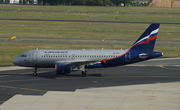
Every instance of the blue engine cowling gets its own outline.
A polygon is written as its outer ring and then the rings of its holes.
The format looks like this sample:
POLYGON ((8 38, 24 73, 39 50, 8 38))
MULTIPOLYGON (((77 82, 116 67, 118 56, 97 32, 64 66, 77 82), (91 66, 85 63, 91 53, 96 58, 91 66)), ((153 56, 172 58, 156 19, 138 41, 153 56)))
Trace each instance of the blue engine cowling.
POLYGON ((56 74, 67 74, 71 72, 71 66, 69 65, 64 65, 56 64, 55 66, 56 74))

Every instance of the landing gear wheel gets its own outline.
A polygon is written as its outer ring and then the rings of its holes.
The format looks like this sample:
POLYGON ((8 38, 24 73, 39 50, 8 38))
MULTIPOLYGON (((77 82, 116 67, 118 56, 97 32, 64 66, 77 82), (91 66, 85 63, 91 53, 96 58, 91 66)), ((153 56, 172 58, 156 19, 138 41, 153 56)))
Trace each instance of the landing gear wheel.
POLYGON ((33 75, 36 76, 37 76, 37 66, 36 68, 35 66, 33 75))
POLYGON ((34 76, 37 76, 37 73, 33 73, 34 76))
POLYGON ((86 71, 82 71, 82 77, 86 77, 87 76, 86 71))

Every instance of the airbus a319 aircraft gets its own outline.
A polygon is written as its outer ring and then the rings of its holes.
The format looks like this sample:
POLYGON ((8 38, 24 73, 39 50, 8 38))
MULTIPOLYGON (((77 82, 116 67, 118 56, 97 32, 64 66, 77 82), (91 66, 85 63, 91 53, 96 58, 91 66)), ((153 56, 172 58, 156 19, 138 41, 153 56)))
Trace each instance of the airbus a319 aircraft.
POLYGON ((158 32, 160 24, 151 24, 148 28, 133 45, 129 49, 121 50, 103 50, 105 49, 97 50, 84 50, 86 49, 80 50, 39 50, 37 49, 24 52, 18 57, 13 60, 13 62, 15 65, 27 67, 34 67, 34 71, 33 75, 36 76, 37 74, 37 68, 41 68, 54 67, 56 72, 56 74, 67 74, 74 71, 81 70, 82 72, 82 76, 86 78, 86 69, 97 68, 102 68, 118 66, 130 64, 155 58, 163 55, 163 53, 155 51, 153 51, 158 32))

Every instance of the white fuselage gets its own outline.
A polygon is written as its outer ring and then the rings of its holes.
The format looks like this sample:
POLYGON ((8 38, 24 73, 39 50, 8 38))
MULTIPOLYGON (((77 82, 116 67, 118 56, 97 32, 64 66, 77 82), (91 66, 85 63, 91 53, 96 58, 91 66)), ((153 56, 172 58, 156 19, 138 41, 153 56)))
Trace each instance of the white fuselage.
POLYGON ((127 50, 30 50, 32 51, 27 51, 23 53, 18 57, 13 60, 13 63, 20 66, 35 67, 54 67, 54 65, 60 63, 73 62, 94 61, 101 61, 105 59, 109 59, 120 56, 120 55, 124 54, 127 50))

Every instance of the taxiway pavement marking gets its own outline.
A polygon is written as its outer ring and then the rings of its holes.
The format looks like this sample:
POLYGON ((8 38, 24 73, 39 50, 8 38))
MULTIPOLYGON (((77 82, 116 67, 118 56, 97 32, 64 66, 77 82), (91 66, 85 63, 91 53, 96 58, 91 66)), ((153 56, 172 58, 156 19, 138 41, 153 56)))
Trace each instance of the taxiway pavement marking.
POLYGON ((2 75, 4 76, 0 76, 1 77, 6 77, 10 75, 2 75))
POLYGON ((11 82, 24 81, 29 81, 42 80, 50 80, 48 79, 25 79, 23 80, 10 80, 0 81, 0 83, 3 82, 11 82))
POLYGON ((20 89, 25 90, 34 91, 38 91, 47 92, 47 90, 43 90, 35 89, 24 88, 20 88, 20 89))
MULTIPOLYGON (((26 74, 33 74, 33 72, 29 72, 25 73, 19 73, 19 75, 26 74)), ((41 72, 37 72, 37 74, 49 72, 52 72, 50 71, 39 71, 41 72)))
POLYGON ((174 70, 180 70, 180 69, 167 67, 163 66, 166 64, 175 64, 173 63, 162 63, 160 66, 161 68, 174 70))
POLYGON ((7 86, 0 85, 0 87, 6 88, 17 89, 19 89, 17 87, 7 86))

